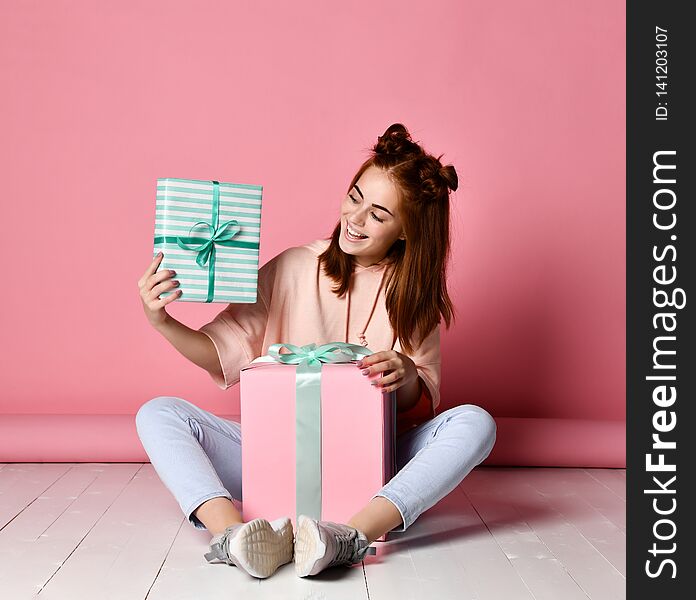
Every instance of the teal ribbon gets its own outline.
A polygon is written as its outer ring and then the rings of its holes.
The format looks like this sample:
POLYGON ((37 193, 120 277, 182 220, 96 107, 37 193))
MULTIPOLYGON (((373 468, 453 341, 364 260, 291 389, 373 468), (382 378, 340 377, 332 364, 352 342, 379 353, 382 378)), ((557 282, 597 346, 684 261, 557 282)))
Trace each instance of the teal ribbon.
POLYGON ((208 230, 208 236, 205 242, 199 245, 186 244, 181 236, 176 238, 176 242, 181 248, 197 252, 196 262, 200 267, 204 267, 206 263, 210 261, 208 272, 208 290, 205 302, 211 302, 214 294, 214 287, 215 259, 216 255, 215 244, 230 241, 242 230, 237 220, 232 219, 219 224, 219 182, 213 179, 213 194, 211 223, 200 221, 193 225, 189 231, 189 238, 194 228, 203 224, 208 230))
POLYGON ((321 486, 321 372, 323 363, 347 363, 369 355, 374 352, 363 345, 340 342, 332 342, 318 346, 313 343, 301 346, 285 343, 275 343, 268 348, 268 356, 280 363, 297 365, 296 372, 296 521, 301 513, 318 520, 321 520, 322 499, 321 486), (287 348, 291 352, 280 354, 281 348, 287 348))

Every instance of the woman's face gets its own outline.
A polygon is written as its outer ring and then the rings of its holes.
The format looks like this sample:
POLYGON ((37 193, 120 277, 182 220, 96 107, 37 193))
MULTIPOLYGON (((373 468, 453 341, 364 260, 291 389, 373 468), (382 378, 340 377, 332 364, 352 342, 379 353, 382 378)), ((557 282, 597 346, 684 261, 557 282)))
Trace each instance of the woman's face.
POLYGON ((404 239, 401 221, 398 210, 398 198, 396 189, 385 173, 379 168, 369 167, 341 202, 341 233, 339 237, 339 245, 344 252, 355 256, 356 262, 367 267, 380 261, 398 238, 404 239), (348 238, 347 226, 353 230, 368 237, 357 239, 348 238))

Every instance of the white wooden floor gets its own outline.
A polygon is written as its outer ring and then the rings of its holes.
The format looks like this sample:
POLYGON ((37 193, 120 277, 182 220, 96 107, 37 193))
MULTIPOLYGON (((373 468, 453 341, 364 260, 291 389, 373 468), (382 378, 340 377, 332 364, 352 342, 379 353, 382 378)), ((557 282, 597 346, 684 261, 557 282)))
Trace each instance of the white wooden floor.
POLYGON ((298 578, 290 562, 266 580, 254 579, 232 565, 207 563, 202 553, 208 551, 209 533, 191 527, 149 463, 41 463, 19 464, 0 464, 0 595, 4 600, 43 599, 108 599, 149 600, 259 598, 406 600, 487 599, 592 600, 625 599, 626 547, 625 518, 625 470, 564 468, 476 468, 455 490, 390 542, 377 544, 377 554, 352 567, 335 567, 311 578, 298 578))

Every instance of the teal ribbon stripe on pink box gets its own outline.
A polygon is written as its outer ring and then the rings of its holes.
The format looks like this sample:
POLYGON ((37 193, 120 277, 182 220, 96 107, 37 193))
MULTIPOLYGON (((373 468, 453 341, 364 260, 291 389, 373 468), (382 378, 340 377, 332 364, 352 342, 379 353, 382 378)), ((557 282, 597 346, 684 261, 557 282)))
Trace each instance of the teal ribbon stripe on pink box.
MULTIPOLYGON (((314 342, 303 346, 278 342, 268 347, 268 354, 257 358, 240 370, 242 446, 242 508, 244 519, 290 517, 296 528, 299 515, 304 514, 313 518, 346 523, 396 473, 395 446, 396 392, 385 393, 371 385, 354 363, 373 352, 370 348, 343 342, 332 342, 317 346, 314 342)), ((385 535, 375 541, 386 541, 385 535)))
MULTIPOLYGON (((263 187, 259 185, 221 182, 212 180, 157 178, 154 244, 153 258, 160 250, 165 254, 158 270, 171 269, 176 272, 175 279, 181 283, 177 288, 183 292, 177 301, 236 303, 255 303, 257 298, 262 195, 263 187)), ((174 290, 161 293, 159 297, 168 297, 174 290)))

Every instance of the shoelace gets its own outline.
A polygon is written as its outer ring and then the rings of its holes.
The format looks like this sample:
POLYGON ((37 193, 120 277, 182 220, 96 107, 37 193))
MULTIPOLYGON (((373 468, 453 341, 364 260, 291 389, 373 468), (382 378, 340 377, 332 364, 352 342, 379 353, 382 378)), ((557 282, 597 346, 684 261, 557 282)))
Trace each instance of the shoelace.
POLYGON ((347 531, 345 529, 332 526, 328 526, 336 539, 338 549, 336 555, 327 567, 342 564, 354 564, 361 561, 368 554, 376 554, 376 549, 370 545, 361 546, 361 539, 355 529, 351 529, 347 531))
POLYGON ((338 549, 335 558, 329 563, 328 567, 340 564, 348 563, 351 564, 355 561, 356 556, 356 546, 357 534, 353 531, 348 531, 344 532, 334 531, 334 534, 338 549))
POLYGON ((204 556, 209 563, 216 559, 222 560, 229 565, 233 565, 235 564, 229 557, 227 551, 227 542, 229 537, 235 534, 239 527, 240 526, 233 526, 226 528, 221 537, 217 542, 210 544, 211 552, 205 553, 204 556))

